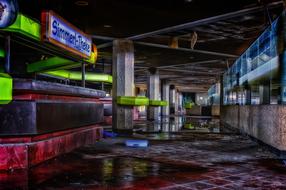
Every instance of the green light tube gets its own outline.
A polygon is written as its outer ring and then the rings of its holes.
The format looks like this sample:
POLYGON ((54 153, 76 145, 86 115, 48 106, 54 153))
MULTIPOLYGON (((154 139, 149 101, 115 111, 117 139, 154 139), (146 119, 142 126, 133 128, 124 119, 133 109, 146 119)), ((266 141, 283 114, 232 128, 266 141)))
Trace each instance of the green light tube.
MULTIPOLYGON (((64 78, 72 80, 82 80, 82 74, 81 72, 77 72, 64 70, 58 70, 56 71, 52 71, 44 72, 44 74, 45 74, 58 77, 64 78)), ((112 76, 110 75, 105 74, 91 73, 86 73, 85 78, 86 81, 95 82, 99 82, 112 83, 112 76)))

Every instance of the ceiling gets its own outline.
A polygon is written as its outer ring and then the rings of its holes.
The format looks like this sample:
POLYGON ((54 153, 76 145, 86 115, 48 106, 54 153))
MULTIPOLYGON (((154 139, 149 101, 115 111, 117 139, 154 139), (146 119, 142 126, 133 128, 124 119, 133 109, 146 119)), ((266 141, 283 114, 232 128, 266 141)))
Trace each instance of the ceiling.
POLYGON ((147 72, 149 67, 156 67, 159 71, 161 79, 165 79, 176 85, 183 91, 205 91, 218 80, 221 75, 233 61, 249 47, 249 46, 269 24, 273 20, 282 12, 282 1, 268 0, 166 0, 44 0, 19 0, 21 12, 39 20, 41 11, 45 9, 52 9, 88 34, 93 35, 95 44, 97 44, 101 56, 98 62, 98 67, 102 69, 102 63, 104 63, 104 72, 111 72, 111 50, 112 40, 118 38, 128 38, 134 40, 135 48, 135 77, 136 83, 146 83, 147 72), (191 46, 191 37, 196 33, 198 38, 192 50, 191 46), (169 45, 175 38, 178 43, 178 48, 171 48, 169 45))

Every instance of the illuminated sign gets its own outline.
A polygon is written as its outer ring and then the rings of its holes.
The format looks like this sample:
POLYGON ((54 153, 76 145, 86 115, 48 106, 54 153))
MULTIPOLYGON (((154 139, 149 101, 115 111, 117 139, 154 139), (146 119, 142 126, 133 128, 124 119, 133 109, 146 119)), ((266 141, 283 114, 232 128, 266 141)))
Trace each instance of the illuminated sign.
POLYGON ((17 17, 18 11, 18 4, 16 0, 0 0, 0 28, 5 28, 9 26, 14 23, 17 17))
POLYGON ((42 13, 42 36, 43 40, 47 41, 55 45, 65 49, 80 56, 85 58, 89 58, 91 57, 92 47, 92 41, 90 37, 69 23, 62 18, 51 11, 47 11, 42 13))

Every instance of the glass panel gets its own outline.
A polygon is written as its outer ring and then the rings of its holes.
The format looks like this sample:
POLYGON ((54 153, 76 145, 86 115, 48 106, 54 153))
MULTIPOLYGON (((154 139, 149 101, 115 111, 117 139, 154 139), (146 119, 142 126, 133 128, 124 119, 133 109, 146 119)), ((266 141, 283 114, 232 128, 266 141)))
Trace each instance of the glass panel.
MULTIPOLYGON (((274 104, 278 102, 279 90, 279 85, 275 85, 273 80, 277 80, 279 64, 277 56, 278 49, 277 45, 277 37, 278 17, 259 37, 235 62, 228 70, 224 75, 223 81, 224 85, 224 104, 238 104, 242 105, 246 104, 247 100, 246 101, 247 93, 246 87, 247 89, 248 84, 255 84, 252 90, 251 99, 251 104, 259 104, 260 100, 259 91, 256 87, 268 81, 268 85, 270 81, 271 104, 274 104), (237 92, 238 85, 240 90, 237 92)), ((277 81, 276 84, 280 84, 280 80, 277 81)))

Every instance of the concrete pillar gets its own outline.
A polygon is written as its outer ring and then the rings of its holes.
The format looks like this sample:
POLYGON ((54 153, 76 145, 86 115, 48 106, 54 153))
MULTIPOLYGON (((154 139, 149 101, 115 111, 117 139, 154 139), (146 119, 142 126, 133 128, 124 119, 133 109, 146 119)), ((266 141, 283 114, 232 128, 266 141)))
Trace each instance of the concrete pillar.
POLYGON ((179 92, 177 93, 178 97, 178 111, 181 115, 182 114, 183 106, 183 97, 182 92, 179 92))
POLYGON ((224 105, 224 97, 225 99, 224 95, 225 97, 224 90, 223 75, 221 75, 220 78, 220 92, 219 90, 220 95, 219 93, 220 99, 220 104, 221 106, 224 105))
POLYGON ((170 85, 170 102, 169 100, 170 104, 170 114, 175 114, 176 112, 176 90, 174 85, 170 85))
POLYGON ((167 101, 168 103, 168 105, 163 107, 162 108, 162 116, 169 116, 170 112, 170 105, 169 107, 170 97, 169 99, 170 95, 170 84, 166 81, 162 81, 162 99, 163 101, 167 101))
POLYGON ((247 105, 251 105, 251 96, 252 92, 251 94, 251 88, 247 88, 249 89, 246 89, 246 97, 245 98, 246 102, 245 100, 246 104, 247 105))
POLYGON ((260 85, 259 88, 260 104, 270 104, 270 86, 268 85, 260 85))
POLYGON ((117 96, 133 96, 134 76, 134 51, 133 42, 129 40, 123 39, 113 40, 113 62, 112 66, 113 80, 112 92, 113 102, 113 130, 116 131, 128 132, 132 131, 133 127, 133 107, 129 106, 123 106, 117 105, 117 96))
MULTIPOLYGON (((149 71, 147 81, 147 95, 149 99, 156 100, 160 100, 160 80, 158 70, 157 72, 156 68, 150 68, 149 71)), ((149 106, 147 112, 147 119, 151 121, 159 121, 160 119, 160 107, 153 107, 149 106)))
POLYGON ((175 96, 176 94, 175 101, 175 114, 177 114, 179 109, 179 93, 176 89, 176 93, 175 96))

